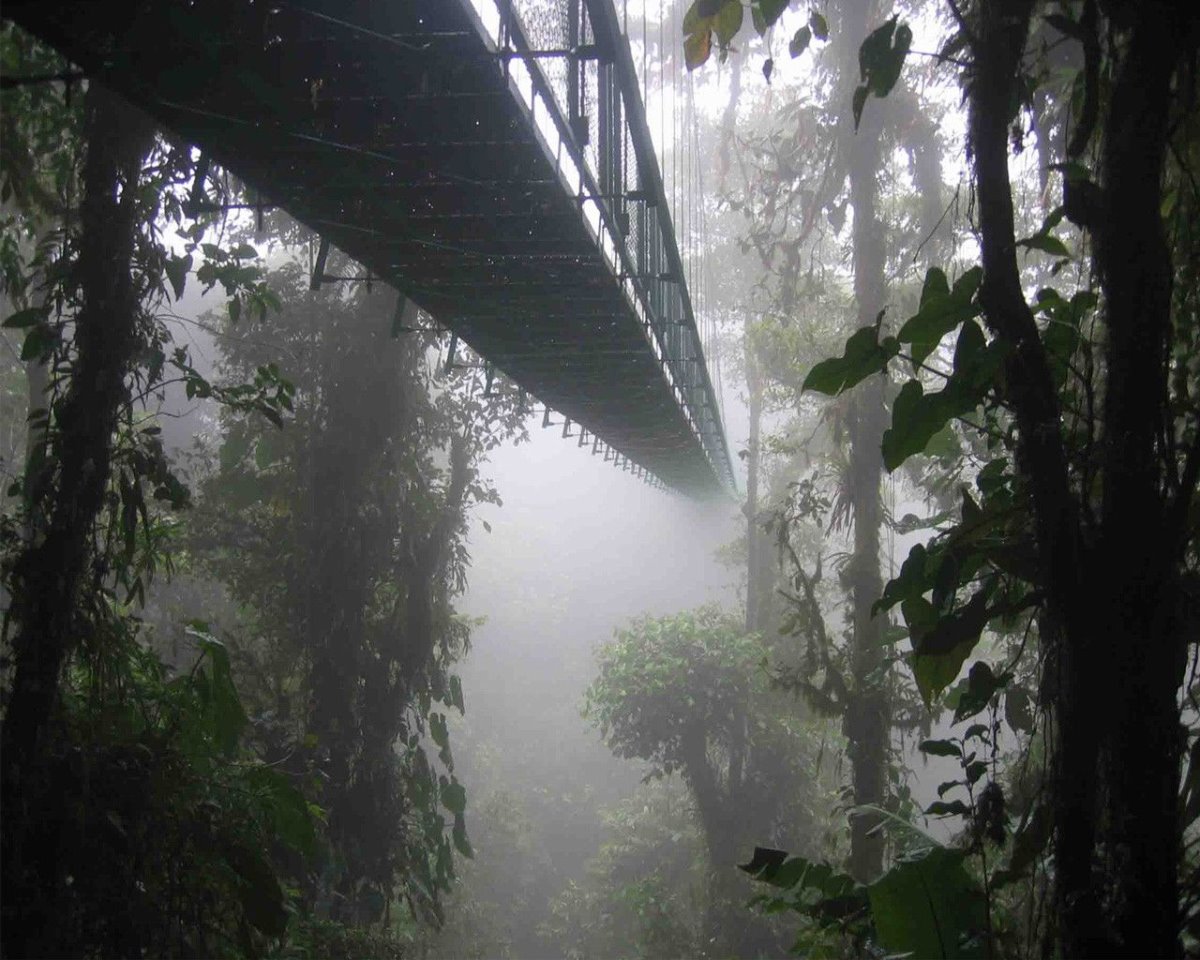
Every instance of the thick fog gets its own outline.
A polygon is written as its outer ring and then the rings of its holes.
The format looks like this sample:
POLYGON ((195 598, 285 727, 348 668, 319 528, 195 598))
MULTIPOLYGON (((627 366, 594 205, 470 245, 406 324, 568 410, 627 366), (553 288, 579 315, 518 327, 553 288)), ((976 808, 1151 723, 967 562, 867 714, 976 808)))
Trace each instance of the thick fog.
POLYGON ((0 27, 0 955, 380 960, 1134 956, 1200 956, 1200 461, 1198 14, 1183 4, 1054 3, 895 4, 870 0, 373 0, 350 4, 9 2, 0 27))
MULTIPOLYGON (((473 629, 472 647, 461 668, 466 705, 465 719, 453 731, 457 770, 474 804, 486 810, 489 797, 498 794, 531 819, 532 847, 529 857, 505 864, 495 875, 506 883, 531 884, 530 901, 509 946, 517 957, 559 947, 532 927, 549 919, 550 902, 567 880, 579 880, 607 835, 599 815, 633 793, 646 770, 641 762, 616 759, 581 714, 584 690, 595 676, 594 650, 638 615, 664 616, 710 603, 736 605, 738 573, 721 563, 716 552, 739 534, 740 511, 732 499, 699 502, 653 488, 561 435, 561 426, 541 427, 541 417, 530 420, 530 441, 502 447, 492 454, 487 470, 504 503, 477 509, 470 532, 471 571, 462 612, 483 621, 473 629)), ((484 866, 513 855, 510 849, 491 849, 477 841, 476 857, 484 866)), ((474 887, 471 891, 503 899, 507 891, 474 887)), ((472 811, 468 821, 472 830, 482 815, 472 811)), ((464 921, 451 909, 450 925, 464 921)), ((492 929, 511 930, 511 919, 492 929)))

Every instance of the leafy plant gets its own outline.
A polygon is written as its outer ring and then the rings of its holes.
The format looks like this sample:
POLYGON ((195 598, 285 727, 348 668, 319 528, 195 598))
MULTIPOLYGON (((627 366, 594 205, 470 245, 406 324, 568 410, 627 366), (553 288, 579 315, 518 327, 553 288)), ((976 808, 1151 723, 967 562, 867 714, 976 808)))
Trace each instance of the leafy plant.
POLYGON ((933 844, 909 852, 873 883, 863 885, 828 865, 767 848, 756 848, 753 858, 740 869, 784 893, 760 896, 755 902, 767 912, 792 911, 807 921, 793 949, 806 955, 836 955, 838 943, 850 943, 857 950, 870 951, 871 944, 888 953, 933 958, 982 957, 984 934, 983 896, 963 865, 966 853, 933 844))

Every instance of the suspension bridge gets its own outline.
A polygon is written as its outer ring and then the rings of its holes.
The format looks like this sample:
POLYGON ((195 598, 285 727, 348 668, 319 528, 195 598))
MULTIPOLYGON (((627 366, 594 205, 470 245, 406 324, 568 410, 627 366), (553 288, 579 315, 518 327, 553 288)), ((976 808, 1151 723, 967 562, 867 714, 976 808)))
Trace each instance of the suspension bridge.
POLYGON ((394 286, 559 417, 594 452, 689 495, 733 489, 734 479, 718 401, 688 286, 698 271, 682 259, 671 213, 695 217, 692 203, 667 194, 642 96, 647 44, 643 22, 641 79, 626 34, 628 10, 619 15, 611 0, 71 0, 6 0, 0 13, 51 44, 91 78, 113 88, 201 152, 193 198, 202 195, 209 162, 218 164, 322 237, 312 280, 320 285, 330 242, 360 263, 370 274, 394 286))

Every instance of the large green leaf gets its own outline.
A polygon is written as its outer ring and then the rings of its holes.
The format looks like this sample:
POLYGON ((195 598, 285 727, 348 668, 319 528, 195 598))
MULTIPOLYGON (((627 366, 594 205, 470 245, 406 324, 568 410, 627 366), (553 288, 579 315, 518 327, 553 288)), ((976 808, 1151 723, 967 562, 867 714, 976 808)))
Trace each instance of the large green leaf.
POLYGON ((203 652, 200 667, 193 676, 203 701, 203 719, 218 749, 229 756, 236 751, 240 736, 248 721, 233 681, 228 652, 224 644, 211 634, 204 623, 194 622, 185 628, 186 634, 203 652))
POLYGON ((812 32, 810 26, 802 26, 796 32, 789 44, 789 54, 793 59, 800 56, 808 47, 812 38, 812 32))
POLYGON ((281 936, 286 929, 288 918, 285 898, 277 877, 264 851, 237 845, 226 850, 226 860, 239 877, 239 896, 245 916, 249 923, 265 935, 273 938, 281 936))
POLYGON ((685 62, 688 70, 693 70, 704 64, 711 54, 712 42, 712 35, 710 30, 706 29, 687 35, 684 40, 684 50, 685 62))
POLYGON ((898 24, 898 17, 893 17, 882 26, 873 31, 861 44, 859 52, 860 71, 863 82, 855 92, 853 104, 855 127, 860 123, 862 110, 868 95, 872 94, 881 98, 886 97, 897 82, 912 41, 912 30, 905 24, 898 24))
POLYGON ((924 452, 932 440, 951 420, 965 416, 982 403, 992 386, 1004 355, 1005 346, 1001 340, 988 344, 980 327, 973 319, 962 317, 954 321, 962 325, 956 345, 953 372, 942 390, 927 394, 921 382, 914 379, 905 383, 893 404, 892 426, 883 434, 882 445, 883 460, 888 470, 895 470, 911 456, 924 452))
POLYGON ((819 927, 835 927, 842 930, 864 921, 868 907, 865 888, 848 875, 825 863, 815 862, 802 857, 794 857, 781 850, 757 847, 750 862, 738 867, 758 880, 786 892, 776 897, 763 897, 756 900, 768 914, 786 910, 795 911, 810 918, 819 927))
POLYGON ((727 0, 695 0, 686 12, 682 24, 682 30, 684 34, 694 33, 702 29, 711 29, 711 20, 720 10, 727 0))
POLYGON ((303 796, 284 775, 270 768, 264 766, 252 768, 248 774, 249 781, 263 793, 267 802, 267 809, 278 838, 286 845, 306 856, 311 856, 315 851, 316 837, 311 809, 303 796))
POLYGON ((1017 245, 1047 253, 1054 256, 1063 257, 1071 257, 1070 250, 1060 239, 1048 234, 1037 234, 1017 241, 1017 245))
POLYGON ((713 19, 713 28, 721 48, 727 47, 741 28, 744 17, 744 9, 739 0, 727 0, 713 19))
POLYGON ((759 880, 781 889, 789 889, 799 886, 815 889, 825 896, 839 896, 849 892, 857 885, 851 877, 836 870, 828 864, 812 861, 800 856, 790 856, 785 851, 757 846, 749 863, 739 865, 739 869, 759 880))
POLYGON ((923 753, 930 756, 951 757, 962 758, 962 751, 958 744, 952 741, 943 739, 926 739, 919 744, 918 749, 923 753))
POLYGON ((189 253, 181 256, 169 256, 164 264, 164 271, 171 285, 175 301, 180 300, 183 295, 188 274, 193 265, 193 258, 189 253))
POLYGON ((464 787, 456 781, 444 785, 441 790, 441 799, 443 804, 452 814, 459 816, 464 814, 466 803, 466 792, 464 787))
POLYGON ((789 4, 790 0, 757 0, 755 7, 760 13, 764 27, 763 31, 776 23, 789 4))
POLYGON ((928 569, 929 554, 925 545, 918 543, 911 548, 896 577, 889 581, 885 587, 883 597, 874 605, 873 612, 887 610, 907 599, 918 598, 930 588, 928 569))
POLYGON ((715 33, 723 58, 732 40, 740 30, 744 19, 744 8, 740 0, 695 0, 684 16, 682 26, 685 61, 688 70, 693 70, 705 63, 711 54, 713 37, 715 33))
POLYGON ((990 592, 986 583, 963 607, 950 614, 940 615, 931 629, 921 630, 913 635, 914 647, 918 655, 940 655, 956 648, 963 642, 976 641, 991 615, 987 603, 990 592))
POLYGON ((934 847, 911 859, 900 862, 867 888, 875 928, 880 945, 890 954, 904 954, 922 960, 933 958, 973 958, 981 955, 982 934, 985 928, 984 898, 981 891, 964 868, 965 851, 934 847))
POLYGON ((45 321, 48 315, 48 309, 42 305, 17 311, 4 320, 2 327, 10 329, 25 329, 36 325, 45 321))
MULTIPOLYGON (((20 353, 20 360, 24 362, 34 360, 44 362, 48 360, 60 340, 60 336, 57 330, 47 322, 41 321, 25 328, 28 330, 23 341, 20 353)), ((22 316, 19 314, 9 319, 16 319, 22 316)))
POLYGON ((991 615, 987 603, 989 590, 981 589, 959 611, 930 618, 929 613, 933 611, 932 605, 920 598, 904 601, 902 608, 909 626, 913 645, 912 668, 918 689, 927 705, 931 705, 936 698, 957 676, 963 664, 978 643, 983 629, 991 615), (924 616, 914 615, 914 611, 920 611, 924 616))
POLYGON ((978 267, 972 268, 957 279, 952 290, 945 274, 940 268, 934 267, 928 270, 924 282, 918 312, 906 321, 896 336, 901 343, 909 344, 914 370, 931 354, 944 336, 964 321, 979 315, 981 309, 975 302, 975 295, 982 280, 982 270, 978 267))
POLYGON ((944 653, 924 656, 913 655, 910 662, 915 683, 926 707, 931 709, 938 696, 956 680, 963 665, 976 646, 975 642, 966 641, 944 653))
POLYGON ((1007 674, 996 675, 987 662, 978 661, 972 665, 968 674, 967 685, 960 697, 954 713, 954 722, 957 723, 974 716, 987 707, 996 693, 1006 685, 1008 678, 1007 674))
POLYGON ((884 463, 888 470, 894 470, 910 457, 923 452, 935 434, 942 430, 958 408, 954 395, 943 391, 926 394, 920 380, 906 381, 894 402, 892 424, 884 433, 881 446, 884 463))
POLYGON ((880 342, 877 326, 868 326, 858 330, 848 339, 842 356, 821 361, 810 370, 804 381, 803 390, 810 390, 834 396, 854 386, 874 373, 882 371, 889 360, 897 355, 900 345, 894 337, 886 337, 880 342))

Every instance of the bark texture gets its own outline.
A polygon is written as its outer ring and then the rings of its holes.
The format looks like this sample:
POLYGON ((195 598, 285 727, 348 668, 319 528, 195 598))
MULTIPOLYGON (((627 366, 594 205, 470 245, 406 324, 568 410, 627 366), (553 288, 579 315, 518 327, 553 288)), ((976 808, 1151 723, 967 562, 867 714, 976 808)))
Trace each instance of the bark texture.
POLYGON ((42 932, 52 928, 52 918, 39 916, 39 905, 53 902, 47 894, 57 882, 54 848, 28 840, 38 817, 47 736, 58 701, 61 671, 80 640, 80 601, 93 555, 93 533, 108 483, 113 434, 129 396, 126 381, 138 343, 139 294, 132 269, 141 216, 137 194, 142 163, 153 142, 153 130, 141 116, 95 84, 89 89, 85 123, 86 150, 77 276, 80 304, 75 330, 76 355, 70 382, 56 409, 50 437, 50 459, 59 466, 54 481, 35 491, 34 514, 39 527, 15 563, 9 620, 14 661, 13 684, 0 738, 3 811, 4 953, 10 956, 37 955, 42 932))
MULTIPOLYGON (((883 619, 871 611, 883 590, 880 562, 880 530, 882 522, 880 491, 883 470, 881 443, 885 420, 883 375, 870 377, 855 393, 849 418, 850 461, 849 488, 854 520, 854 554, 847 573, 851 592, 853 629, 849 699, 844 724, 849 746, 855 806, 879 806, 885 801, 889 716, 882 639, 883 619)), ((885 273, 886 257, 884 229, 878 215, 878 177, 882 161, 883 104, 876 100, 865 108, 857 133, 847 140, 847 172, 853 217, 853 256, 856 327, 873 325, 885 307, 886 287, 885 273)), ((866 883, 883 872, 884 838, 876 816, 860 813, 851 815, 850 874, 866 883)), ((867 35, 880 12, 871 0, 849 0, 844 7, 844 31, 855 44, 867 35)), ((842 67, 844 86, 849 91, 858 77, 856 57, 844 56, 842 67)))
POLYGON ((1167 154, 1173 75, 1189 50, 1195 51, 1197 13, 1176 4, 1103 4, 1113 36, 1114 82, 1102 119, 1101 184, 1067 197, 1068 213, 1093 233, 1102 289, 1105 326, 1099 517, 1088 521, 1070 481, 1071 471, 1062 437, 1060 404, 1038 330, 1021 288, 1008 169, 1009 133, 1019 92, 1019 74, 1035 4, 990 0, 979 5, 974 31, 969 133, 975 169, 984 276, 981 294, 990 330, 1013 346, 1005 371, 1005 390, 1018 427, 1018 466, 1033 503, 1040 583, 1047 601, 1041 632, 1049 667, 1043 695, 1052 717, 1055 898, 1059 946, 1063 956, 1178 956, 1178 790, 1182 745, 1176 696, 1184 675, 1186 645, 1177 616, 1182 604, 1182 540, 1173 516, 1177 505, 1194 497, 1195 475, 1179 480, 1169 438, 1176 428, 1166 414, 1173 267, 1161 220, 1162 181, 1167 154))

